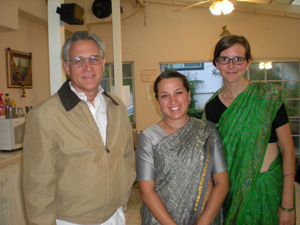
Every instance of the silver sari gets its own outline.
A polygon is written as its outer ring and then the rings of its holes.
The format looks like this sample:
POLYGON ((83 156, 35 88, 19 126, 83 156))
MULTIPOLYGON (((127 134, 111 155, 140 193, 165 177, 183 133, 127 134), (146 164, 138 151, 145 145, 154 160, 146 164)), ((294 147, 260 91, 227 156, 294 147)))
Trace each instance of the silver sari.
MULTIPOLYGON (((182 128, 176 132, 163 138, 155 145, 153 150, 155 171, 155 191, 159 196, 170 215, 178 225, 191 225, 196 223, 201 214, 204 210, 207 199, 207 188, 209 180, 212 176, 213 160, 214 156, 213 142, 213 131, 216 127, 213 123, 192 118, 191 117, 187 124, 182 128)), ((142 225, 150 225, 159 224, 148 209, 144 203, 141 209, 142 225)), ((222 224, 222 217, 220 212, 212 224, 222 224)))

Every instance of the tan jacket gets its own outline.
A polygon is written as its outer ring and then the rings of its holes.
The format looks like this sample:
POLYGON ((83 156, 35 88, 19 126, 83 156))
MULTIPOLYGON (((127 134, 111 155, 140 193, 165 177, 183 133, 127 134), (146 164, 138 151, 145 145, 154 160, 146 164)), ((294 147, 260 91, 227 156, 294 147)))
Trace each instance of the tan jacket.
POLYGON ((135 173, 133 167, 133 160, 134 154, 131 128, 125 107, 119 99, 104 93, 107 109, 108 124, 107 129, 107 149, 104 145, 97 125, 87 105, 72 92, 67 81, 57 93, 33 108, 27 117, 23 153, 23 182, 25 206, 30 225, 46 225, 55 224, 55 218, 79 224, 95 224, 102 223, 111 217, 120 206, 125 205, 129 197, 131 188, 135 178, 135 173))

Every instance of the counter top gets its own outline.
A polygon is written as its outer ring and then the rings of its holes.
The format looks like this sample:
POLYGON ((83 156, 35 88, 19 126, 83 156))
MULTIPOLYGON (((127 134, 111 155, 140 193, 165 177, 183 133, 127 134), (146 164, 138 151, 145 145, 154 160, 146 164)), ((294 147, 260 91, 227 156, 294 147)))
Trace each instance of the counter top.
POLYGON ((8 166, 12 164, 16 163, 20 161, 22 161, 22 149, 18 150, 17 150, 9 152, 1 151, 0 154, 0 169, 8 166))

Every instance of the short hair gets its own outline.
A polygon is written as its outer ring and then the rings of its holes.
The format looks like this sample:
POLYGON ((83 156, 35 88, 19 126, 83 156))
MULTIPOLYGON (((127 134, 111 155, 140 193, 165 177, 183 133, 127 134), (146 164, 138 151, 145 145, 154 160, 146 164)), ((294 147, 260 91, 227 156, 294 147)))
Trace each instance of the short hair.
POLYGON ((181 81, 187 92, 191 91, 190 90, 190 86, 188 81, 186 77, 182 74, 174 70, 167 70, 160 74, 156 79, 154 85, 154 90, 156 99, 158 99, 158 86, 159 82, 165 79, 174 78, 179 78, 181 81))
POLYGON ((214 56, 213 63, 215 67, 216 65, 216 61, 219 56, 220 56, 221 52, 231 47, 235 44, 240 44, 244 46, 246 54, 245 55, 247 61, 252 59, 251 50, 250 45, 246 38, 242 36, 232 35, 228 35, 230 36, 226 36, 219 40, 217 44, 216 45, 214 52, 214 56))
POLYGON ((86 31, 78 31, 73 33, 67 38, 67 39, 63 46, 62 51, 62 57, 64 62, 66 62, 70 60, 69 57, 69 50, 72 43, 78 41, 87 41, 91 40, 95 42, 98 46, 100 50, 100 57, 103 58, 104 58, 105 52, 105 45, 97 35, 93 33, 90 33, 86 31))

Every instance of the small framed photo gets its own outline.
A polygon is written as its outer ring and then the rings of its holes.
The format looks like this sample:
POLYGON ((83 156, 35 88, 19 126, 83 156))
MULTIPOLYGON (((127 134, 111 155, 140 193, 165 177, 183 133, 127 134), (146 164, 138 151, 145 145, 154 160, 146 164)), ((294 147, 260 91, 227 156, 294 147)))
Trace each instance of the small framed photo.
POLYGON ((156 78, 156 70, 154 69, 147 69, 145 70, 141 70, 141 82, 154 82, 156 78))
POLYGON ((32 54, 18 51, 8 48, 6 49, 7 63, 7 84, 9 88, 32 88, 32 54))

